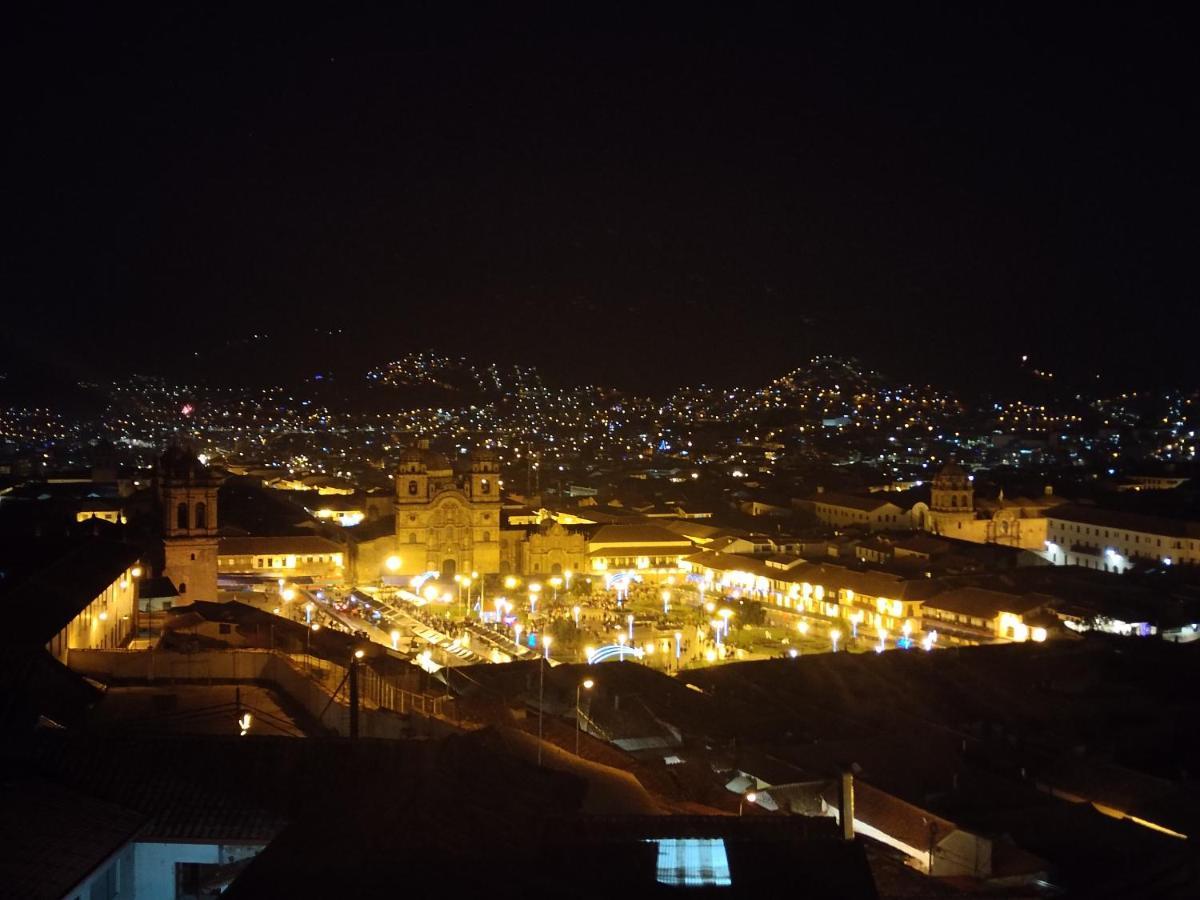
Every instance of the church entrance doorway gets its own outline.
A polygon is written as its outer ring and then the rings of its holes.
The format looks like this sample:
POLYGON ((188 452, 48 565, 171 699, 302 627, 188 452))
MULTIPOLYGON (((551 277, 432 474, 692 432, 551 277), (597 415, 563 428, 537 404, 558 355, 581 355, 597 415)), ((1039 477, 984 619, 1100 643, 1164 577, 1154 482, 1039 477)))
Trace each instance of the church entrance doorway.
POLYGON ((441 572, 441 576, 443 580, 452 580, 456 572, 456 561, 453 559, 447 559, 443 561, 441 572))

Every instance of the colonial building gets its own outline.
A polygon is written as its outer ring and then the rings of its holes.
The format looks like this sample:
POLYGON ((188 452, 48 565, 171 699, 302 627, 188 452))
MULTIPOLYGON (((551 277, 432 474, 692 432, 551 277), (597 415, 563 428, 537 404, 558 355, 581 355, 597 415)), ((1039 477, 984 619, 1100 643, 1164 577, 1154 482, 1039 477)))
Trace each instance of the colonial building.
POLYGON ((218 515, 217 500, 220 480, 187 449, 173 445, 166 451, 160 461, 158 488, 163 514, 164 575, 175 585, 181 602, 217 599, 218 547, 218 515))
POLYGON ((808 507, 821 522, 836 527, 860 526, 870 531, 893 530, 909 530, 914 526, 910 512, 878 493, 866 497, 826 491, 819 489, 816 494, 804 501, 800 501, 800 505, 808 507))
POLYGON ((951 538, 979 543, 990 543, 1030 550, 1042 551, 1046 539, 1047 511, 1059 504, 1050 487, 1046 487, 1043 496, 1032 498, 1006 498, 1002 489, 995 499, 977 497, 972 479, 955 460, 950 460, 933 480, 929 505, 915 504, 912 514, 913 521, 926 530, 951 538))
POLYGON ((596 573, 614 573, 626 571, 653 581, 665 580, 684 573, 683 560, 694 552, 695 547, 689 539, 659 525, 649 524, 643 525, 603 525, 588 542, 589 568, 596 573))
POLYGON ((974 536, 979 530, 975 523, 973 480, 955 460, 950 460, 932 481, 930 502, 926 520, 927 528, 936 533, 967 540, 979 540, 974 536))
POLYGON ((357 543, 356 577, 366 581, 383 576, 404 577, 435 571, 447 578, 457 573, 499 574, 501 559, 501 490, 498 458, 494 451, 478 448, 468 455, 459 470, 442 454, 420 445, 403 452, 395 474, 394 533, 375 536, 357 543))
POLYGON ((66 663, 71 649, 116 649, 124 646, 135 630, 137 583, 142 571, 137 548, 102 538, 74 539, 9 538, 0 549, 0 606, 6 610, 6 634, 8 646, 43 646, 57 661, 66 663))
POLYGON ((319 583, 338 583, 345 580, 346 568, 346 554, 344 545, 318 535, 274 536, 220 537, 218 548, 218 567, 220 575, 253 575, 270 579, 308 577, 319 583))
POLYGON ((546 519, 536 526, 519 529, 509 528, 502 532, 501 574, 511 573, 560 575, 565 572, 581 572, 586 569, 588 561, 588 546, 585 536, 581 532, 568 530, 565 526, 551 519, 546 519))
POLYGON ((1063 505, 1049 513, 1044 552, 1045 559, 1056 565, 1073 565, 1122 574, 1139 565, 1200 565, 1200 523, 1141 514, 1075 505, 1063 505))

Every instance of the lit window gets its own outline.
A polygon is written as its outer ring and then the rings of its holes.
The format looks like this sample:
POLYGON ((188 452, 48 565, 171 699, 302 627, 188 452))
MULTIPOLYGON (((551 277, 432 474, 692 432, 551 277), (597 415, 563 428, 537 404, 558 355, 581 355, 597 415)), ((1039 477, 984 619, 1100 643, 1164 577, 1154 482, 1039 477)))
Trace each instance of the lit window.
POLYGON ((663 839, 651 842, 658 844, 656 879, 658 883, 671 886, 692 887, 716 887, 733 886, 724 842, 720 839, 663 839))

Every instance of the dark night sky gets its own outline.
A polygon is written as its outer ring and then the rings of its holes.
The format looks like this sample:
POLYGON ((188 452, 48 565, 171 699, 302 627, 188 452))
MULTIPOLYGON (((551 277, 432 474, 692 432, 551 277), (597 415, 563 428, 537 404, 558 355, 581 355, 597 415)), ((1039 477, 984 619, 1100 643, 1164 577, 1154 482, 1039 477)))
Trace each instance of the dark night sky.
POLYGON ((696 380, 756 382, 819 352, 849 353, 900 376, 970 388, 1003 375, 1023 351, 1063 374, 1127 373, 1131 382, 1197 382, 1196 199, 1198 77, 1193 23, 1130 5, 1111 13, 986 3, 987 10, 896 4, 890 13, 795 18, 735 4, 623 15, 616 10, 534 22, 435 6, 386 18, 255 18, 206 12, 112 19, 110 10, 46 12, 5 32, 11 240, 3 269, 10 338, 48 366, 79 359, 81 371, 168 366, 186 377, 203 342, 263 330, 282 334, 316 325, 346 328, 326 363, 372 364, 420 347, 539 364, 563 377, 649 388, 696 380), (112 357, 133 336, 125 361, 112 357))

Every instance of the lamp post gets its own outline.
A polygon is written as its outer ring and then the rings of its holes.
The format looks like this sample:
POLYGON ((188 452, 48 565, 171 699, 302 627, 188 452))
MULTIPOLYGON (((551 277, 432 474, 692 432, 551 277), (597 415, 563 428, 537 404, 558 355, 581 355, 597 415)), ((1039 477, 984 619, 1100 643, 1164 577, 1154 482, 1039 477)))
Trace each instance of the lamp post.
POLYGON ((514 642, 520 651, 520 636, 523 629, 522 623, 518 622, 514 624, 514 642))
POLYGON ((832 652, 837 652, 837 648, 838 642, 841 636, 841 632, 837 629, 833 629, 830 633, 830 637, 832 646, 832 652))
POLYGON ((633 640, 633 628, 635 619, 633 614, 627 615, 628 634, 631 644, 633 640))
POLYGON ((311 634, 319 630, 320 626, 319 623, 313 623, 306 631, 306 662, 310 673, 311 671, 311 656, 310 652, 311 648, 311 634))
POLYGON ((744 794, 739 801, 738 815, 743 816, 744 803, 755 804, 757 800, 757 794, 753 790, 744 794))
POLYGON ((589 678, 577 684, 575 701, 576 723, 576 731, 575 752, 576 756, 580 756, 581 707, 580 709, 580 688, 589 690, 593 687, 594 681, 589 678))
POLYGON ((550 635, 543 635, 543 641, 545 656, 539 663, 539 689, 538 720, 538 746, 537 763, 541 767, 542 761, 543 726, 544 706, 544 674, 549 658, 550 635))
POLYGON ((670 602, 671 594, 669 590, 664 589, 661 593, 661 597, 663 604, 663 610, 664 616, 669 614, 670 602))
POLYGON ((552 599, 555 603, 557 600, 557 590, 562 583, 562 579, 556 576, 550 579, 550 583, 553 589, 553 594, 552 599))
POLYGON ((575 627, 578 628, 580 619, 581 608, 577 605, 573 607, 572 611, 574 622, 575 627))

